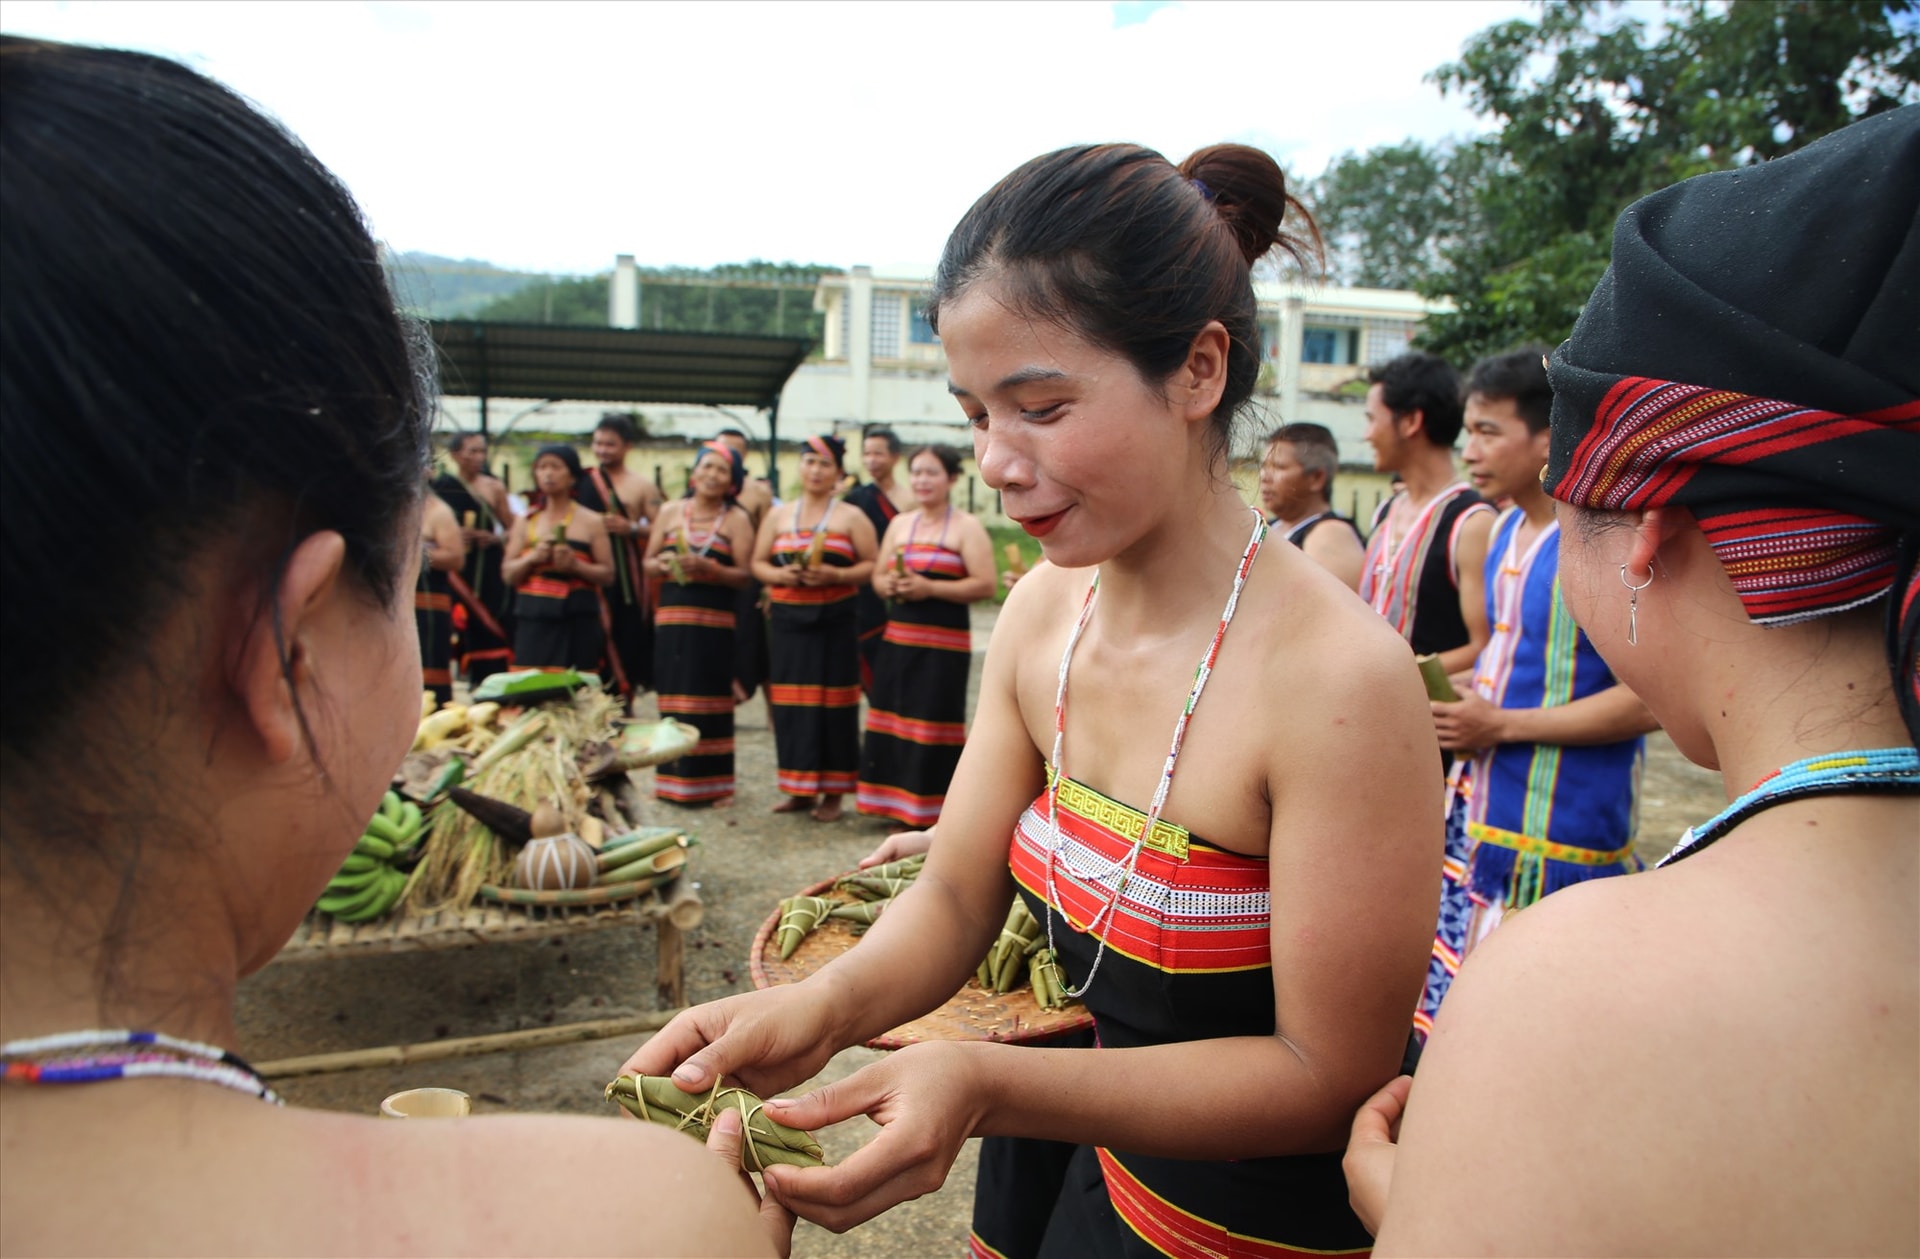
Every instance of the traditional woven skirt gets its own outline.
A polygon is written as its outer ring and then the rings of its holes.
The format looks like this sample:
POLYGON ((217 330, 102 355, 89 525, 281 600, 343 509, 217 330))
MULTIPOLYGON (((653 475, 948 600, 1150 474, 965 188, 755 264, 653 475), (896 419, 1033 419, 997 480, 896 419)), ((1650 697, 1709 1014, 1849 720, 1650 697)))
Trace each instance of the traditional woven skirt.
MULTIPOLYGON (((606 646, 597 590, 570 572, 544 570, 526 576, 515 595, 514 658, 516 667, 549 670, 602 671, 606 646)), ((586 543, 569 539, 568 544, 577 554, 591 559, 591 551, 586 543)))
POLYGON ((858 793, 858 812, 923 829, 937 820, 966 737, 966 696, 972 660, 967 605, 928 599, 896 605, 887 621, 875 659, 858 793))
POLYGON ((451 598, 446 575, 423 564, 414 599, 415 616, 421 656, 423 687, 433 693, 438 703, 444 705, 452 699, 451 646, 451 598))
MULTIPOLYGON (((653 632, 653 675, 660 713, 688 723, 700 730, 699 741, 690 754, 659 766, 655 773, 657 798, 677 804, 700 804, 732 796, 735 790, 734 676, 737 591, 715 583, 667 581, 662 587, 653 632)), ((709 557, 728 566, 734 562, 723 537, 715 537, 709 557)))
POLYGON ((787 795, 845 794, 856 790, 859 764, 859 698, 857 632, 852 598, 837 603, 808 606, 774 602, 769 630, 770 671, 767 687, 772 708, 778 766, 778 790, 787 795))
MULTIPOLYGON (((1275 1025, 1268 862, 1212 846, 1163 818, 1156 823, 1112 912, 1092 934, 1085 927, 1105 910, 1146 819, 1139 811, 1068 779, 1059 792, 1060 849, 1053 882, 1060 906, 1047 904, 1047 857, 1055 842, 1044 792, 1022 816, 1011 842, 1011 864, 1019 891, 1036 917, 1052 914, 1060 961, 1071 983, 1088 975, 1101 937, 1110 945, 1085 1000, 1104 1050, 1239 1036, 1271 1036, 1275 1025)), ((1118 1224, 1109 1234, 1085 1217, 1070 1227, 1095 1241, 1092 1253, 1125 1257, 1353 1255, 1370 1251, 1371 1239, 1350 1209, 1340 1152, 1224 1160, 1181 1160, 1104 1148, 1076 1155, 1058 1209, 1090 1212, 1102 1197, 1118 1224)))

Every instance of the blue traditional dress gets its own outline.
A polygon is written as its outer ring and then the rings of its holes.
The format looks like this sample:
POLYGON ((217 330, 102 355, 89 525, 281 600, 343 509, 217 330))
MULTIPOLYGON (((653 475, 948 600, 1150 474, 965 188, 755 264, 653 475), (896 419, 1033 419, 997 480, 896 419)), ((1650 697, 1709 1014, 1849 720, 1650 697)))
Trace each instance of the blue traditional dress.
MULTIPOLYGON (((1575 882, 1633 872, 1639 868, 1632 851, 1643 740, 1638 738, 1586 747, 1504 742, 1457 760, 1451 779, 1440 923, 1416 1029, 1424 1037, 1465 953, 1507 910, 1517 910, 1575 882)), ((1493 704, 1510 709, 1556 707, 1603 691, 1618 684, 1605 663, 1573 621, 1558 586, 1558 522, 1549 523, 1522 553, 1518 537, 1525 513, 1511 508, 1498 519, 1489 547, 1485 582, 1491 638, 1475 662, 1474 691, 1493 704)))

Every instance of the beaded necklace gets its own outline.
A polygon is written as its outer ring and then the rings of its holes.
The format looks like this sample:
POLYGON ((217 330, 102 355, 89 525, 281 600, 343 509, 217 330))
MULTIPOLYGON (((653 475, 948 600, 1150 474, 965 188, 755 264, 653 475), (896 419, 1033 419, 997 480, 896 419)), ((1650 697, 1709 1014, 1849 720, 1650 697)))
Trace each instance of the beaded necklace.
MULTIPOLYGON (((1268 528, 1263 514, 1254 509, 1255 526, 1238 565, 1231 592, 1210 645, 1197 668, 1194 682, 1175 725, 1171 746, 1139 836, 1125 857, 1096 872, 1081 872, 1091 883, 1118 874, 1111 897, 1087 924, 1085 931, 1093 934, 1104 920, 1110 920, 1126 885, 1134 873, 1141 850, 1157 824, 1166 800, 1186 730, 1212 671, 1248 575, 1268 528)), ((1049 766, 1048 803, 1051 838, 1046 867, 1046 924, 1049 950, 1054 950, 1053 906, 1058 902, 1054 869, 1064 842, 1059 822, 1059 788, 1066 775, 1063 755, 1068 674, 1074 650, 1090 620, 1100 586, 1097 570, 1075 627, 1067 643, 1060 664, 1055 709, 1055 731, 1049 766)), ((1085 980, 1077 989, 1065 988, 1065 995, 1078 999, 1090 989, 1107 946, 1102 936, 1085 980)))
POLYGON ((1920 753, 1909 747, 1828 753, 1796 761, 1767 775, 1715 817, 1699 828, 1688 828, 1674 849, 1657 863, 1660 868, 1695 853, 1721 839, 1743 821, 1766 808, 1793 800, 1821 795, 1851 793, 1920 794, 1920 753))
MULTIPOLYGON (((939 536, 935 546, 939 549, 944 549, 953 512, 953 508, 949 502, 939 536)), ((918 527, 926 515, 923 509, 911 523, 908 544, 909 549, 917 543, 918 527)), ((931 573, 935 560, 929 559, 924 567, 915 569, 909 561, 905 566, 924 576, 931 573)))
MULTIPOLYGON (((805 532, 806 544, 798 554, 805 555, 812 554, 815 537, 826 524, 833 512, 834 501, 830 497, 820 518, 813 527, 805 532)), ((796 536, 801 535, 801 510, 805 499, 796 499, 793 506, 793 521, 791 531, 796 536)), ((780 557, 783 564, 798 563, 791 553, 780 557)))
POLYGON ((125 1078, 170 1077, 193 1079, 229 1088, 277 1105, 285 1103, 250 1065, 229 1051, 213 1045, 177 1038, 151 1031, 91 1029, 0 1043, 0 1062, 4 1062, 4 1082, 18 1084, 78 1084, 125 1078))
POLYGON ((728 513, 729 505, 724 503, 714 518, 705 538, 696 549, 692 541, 692 500, 689 500, 681 526, 681 534, 688 554, 706 557, 718 534, 720 525, 728 513))

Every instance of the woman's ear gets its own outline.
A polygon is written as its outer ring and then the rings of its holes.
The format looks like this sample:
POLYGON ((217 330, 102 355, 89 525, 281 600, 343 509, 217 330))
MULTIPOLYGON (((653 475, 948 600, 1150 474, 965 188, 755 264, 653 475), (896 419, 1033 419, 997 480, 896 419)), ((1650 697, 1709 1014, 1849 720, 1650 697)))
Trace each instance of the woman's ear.
POLYGON ((1683 507, 1656 507, 1644 509, 1637 522, 1632 525, 1632 536, 1626 556, 1630 574, 1650 573, 1655 559, 1682 528, 1693 523, 1692 514, 1683 507))
POLYGON ((315 671, 319 664, 315 645, 325 610, 341 589, 345 542, 338 532, 324 531, 309 535, 294 548, 267 599, 257 603, 229 667, 229 683, 270 764, 283 764, 293 757, 304 737, 301 704, 312 700, 315 671))
POLYGON ((1223 325, 1217 320, 1208 322, 1195 337, 1178 382, 1184 389, 1185 397, 1180 400, 1183 417, 1189 421, 1209 420, 1219 406, 1224 393, 1231 340, 1223 325))

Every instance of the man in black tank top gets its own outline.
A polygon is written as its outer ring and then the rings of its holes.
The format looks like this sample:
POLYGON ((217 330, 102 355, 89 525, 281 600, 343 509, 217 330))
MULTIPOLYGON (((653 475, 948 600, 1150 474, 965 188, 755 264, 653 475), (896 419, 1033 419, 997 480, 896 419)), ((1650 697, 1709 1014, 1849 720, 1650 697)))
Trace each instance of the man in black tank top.
POLYGON ((1458 375, 1443 359, 1418 352, 1402 355, 1369 371, 1366 436, 1379 471, 1399 473, 1407 487, 1377 510, 1370 533, 1360 593, 1408 639, 1416 654, 1437 654, 1449 675, 1469 671, 1489 636, 1484 597, 1484 562, 1495 511, 1460 478, 1452 449, 1464 422, 1458 375))
POLYGON ((1338 446, 1329 429, 1317 424, 1298 423, 1281 426, 1269 434, 1260 473, 1259 496, 1271 523, 1291 542, 1356 591, 1359 587, 1365 560, 1363 541, 1355 522, 1334 512, 1330 501, 1333 478, 1338 462, 1338 446))

